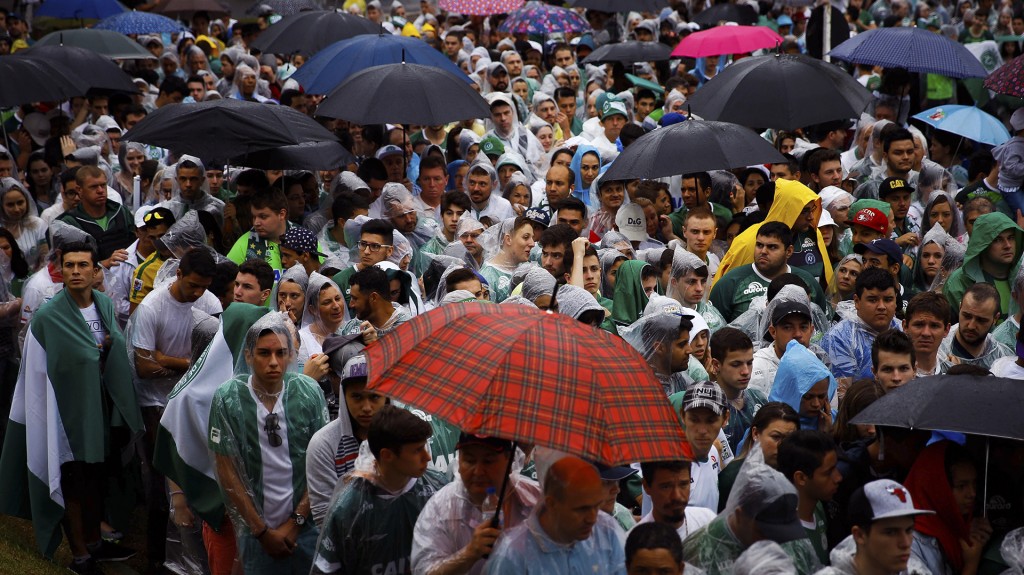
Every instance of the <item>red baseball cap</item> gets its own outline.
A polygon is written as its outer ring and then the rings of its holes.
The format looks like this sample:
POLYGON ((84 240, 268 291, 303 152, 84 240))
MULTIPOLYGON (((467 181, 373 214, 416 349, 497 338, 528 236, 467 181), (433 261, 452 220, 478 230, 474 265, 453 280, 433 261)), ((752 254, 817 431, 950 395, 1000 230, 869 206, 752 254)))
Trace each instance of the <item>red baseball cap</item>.
POLYGON ((887 216, 882 212, 874 208, 865 208, 858 211, 847 223, 853 225, 861 225, 883 234, 887 232, 889 223, 887 216))

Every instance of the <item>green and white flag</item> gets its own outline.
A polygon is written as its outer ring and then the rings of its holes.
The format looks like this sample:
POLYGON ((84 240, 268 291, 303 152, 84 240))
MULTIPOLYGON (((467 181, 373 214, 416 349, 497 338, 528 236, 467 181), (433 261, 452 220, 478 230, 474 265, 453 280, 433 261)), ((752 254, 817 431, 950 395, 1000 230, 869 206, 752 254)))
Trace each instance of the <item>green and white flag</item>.
POLYGON ((223 312, 221 327, 207 348, 170 393, 157 433, 153 465, 160 472, 180 486, 192 507, 203 520, 216 528, 223 520, 225 508, 214 474, 214 462, 207 447, 210 409, 216 389, 235 376, 235 365, 239 361, 247 330, 261 317, 269 312, 269 308, 235 302, 223 312))

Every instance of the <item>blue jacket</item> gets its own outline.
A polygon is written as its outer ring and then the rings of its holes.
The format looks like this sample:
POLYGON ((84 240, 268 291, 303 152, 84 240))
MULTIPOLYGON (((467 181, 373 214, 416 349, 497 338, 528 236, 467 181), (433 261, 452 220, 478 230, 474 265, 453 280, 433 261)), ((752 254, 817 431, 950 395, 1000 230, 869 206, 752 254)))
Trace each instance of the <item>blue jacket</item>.
MULTIPOLYGON (((815 355, 796 340, 792 340, 787 345, 786 350, 780 362, 768 400, 786 403, 799 413, 803 396, 819 381, 828 378, 828 399, 832 399, 838 387, 836 380, 826 367, 815 355)), ((801 415, 801 429, 817 429, 817 418, 807 418, 801 415)))

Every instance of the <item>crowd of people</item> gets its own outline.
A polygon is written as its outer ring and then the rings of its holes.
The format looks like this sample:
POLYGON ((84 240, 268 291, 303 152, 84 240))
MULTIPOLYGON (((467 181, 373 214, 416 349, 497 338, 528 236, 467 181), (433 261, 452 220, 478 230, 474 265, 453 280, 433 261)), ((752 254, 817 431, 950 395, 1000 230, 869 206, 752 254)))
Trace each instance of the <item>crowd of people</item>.
MULTIPOLYGON (((433 46, 464 71, 490 107, 490 117, 434 126, 362 125, 316 115, 322 94, 308 94, 292 76, 311 54, 259 54, 251 42, 281 18, 265 9, 254 24, 195 13, 185 33, 135 36, 155 58, 121 63, 140 91, 28 103, 4 112, 0 164, 0 367, 5 415, 0 470, 0 512, 30 519, 40 553, 51 557, 65 537, 74 574, 102 573, 101 564, 135 557, 124 534, 141 532, 151 573, 205 574, 713 573, 978 574, 1024 565, 1024 440, 851 423, 868 406, 916 379, 938 376, 1024 378, 1023 171, 1024 111, 988 104, 1011 128, 1013 138, 994 148, 907 122, 909 112, 969 97, 951 78, 857 65, 848 68, 874 95, 862 116, 763 134, 786 161, 651 179, 611 180, 607 168, 644 134, 690 120, 686 100, 743 54, 600 66, 582 62, 598 46, 625 39, 674 44, 701 27, 690 20, 702 8, 673 0, 661 13, 613 14, 580 9, 593 30, 538 39, 499 32, 504 15, 482 18, 442 12, 426 0, 415 17, 399 2, 348 0, 342 9, 433 46), (605 463, 468 431, 366 386, 374 367, 366 350, 430 309, 466 305, 520 305, 565 315, 628 341, 658 381, 686 436, 675 460, 605 463), (155 109, 225 98, 295 108, 335 133, 356 161, 315 171, 237 168, 218 159, 121 139, 155 109)), ((851 33, 884 26, 920 26, 967 43, 998 39, 1009 57, 1019 51, 1024 11, 1014 2, 855 0, 843 5, 851 33)), ((810 9, 752 2, 789 52, 806 52, 810 9)), ((22 15, 0 9, 0 55, 34 43, 22 15)), ((196 126, 196 133, 217 135, 217 126, 196 126)))

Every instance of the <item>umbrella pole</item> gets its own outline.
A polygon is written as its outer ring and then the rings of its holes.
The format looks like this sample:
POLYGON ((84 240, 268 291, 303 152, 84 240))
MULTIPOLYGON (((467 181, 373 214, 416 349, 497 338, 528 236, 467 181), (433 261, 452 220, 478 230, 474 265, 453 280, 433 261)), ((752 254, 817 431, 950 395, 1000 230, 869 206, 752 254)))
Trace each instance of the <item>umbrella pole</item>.
POLYGON ((831 62, 830 57, 828 54, 830 50, 831 38, 831 25, 832 17, 830 0, 825 3, 823 7, 823 35, 822 58, 825 62, 831 62))
POLYGON ((513 441, 509 459, 503 479, 502 489, 499 492, 499 496, 495 513, 491 521, 491 528, 498 528, 500 523, 500 515, 503 508, 506 492, 509 482, 509 477, 512 471, 512 467, 515 457, 515 453, 518 446, 517 442, 513 441))
POLYGON ((985 451, 985 471, 983 487, 983 517, 987 517, 987 489, 989 473, 990 440, 990 437, 986 436, 985 451))

